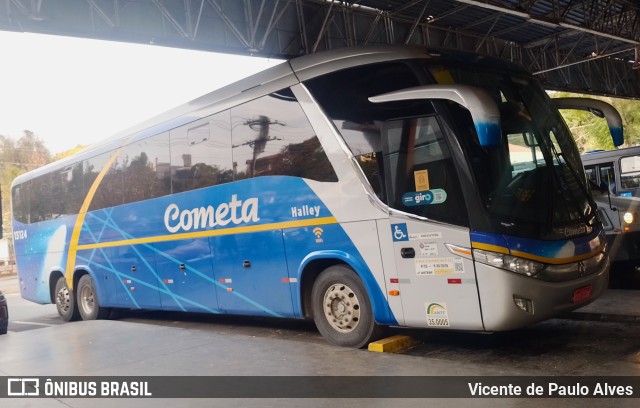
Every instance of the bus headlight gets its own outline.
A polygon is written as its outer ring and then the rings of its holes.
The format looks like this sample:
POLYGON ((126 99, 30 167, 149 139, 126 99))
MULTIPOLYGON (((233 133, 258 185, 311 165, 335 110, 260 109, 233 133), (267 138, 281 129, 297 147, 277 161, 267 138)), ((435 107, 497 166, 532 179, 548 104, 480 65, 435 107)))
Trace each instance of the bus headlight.
POLYGON ((625 212, 623 219, 625 223, 630 224, 634 222, 637 218, 637 214, 636 214, 629 212, 625 212))
POLYGON ((534 276, 540 272, 544 268, 544 264, 534 261, 510 255, 497 253, 490 251, 475 249, 473 251, 475 260, 482 263, 492 266, 510 271, 528 276, 534 276))
POLYGON ((509 255, 497 253, 489 251, 473 249, 474 259, 478 262, 524 275, 534 277, 541 280, 553 282, 561 282, 575 279, 595 273, 602 269, 602 264, 607 258, 604 251, 590 258, 581 261, 558 265, 547 265, 534 261, 509 255))

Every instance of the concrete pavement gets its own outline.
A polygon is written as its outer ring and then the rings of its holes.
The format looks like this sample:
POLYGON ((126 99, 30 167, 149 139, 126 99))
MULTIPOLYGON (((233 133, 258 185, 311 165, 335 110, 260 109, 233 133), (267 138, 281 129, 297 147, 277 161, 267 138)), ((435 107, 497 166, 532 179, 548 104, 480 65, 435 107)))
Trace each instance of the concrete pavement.
MULTIPOLYGON (((151 375, 167 376, 329 376, 333 375, 384 376, 548 376, 544 364, 495 366, 462 359, 420 358, 410 355, 392 355, 332 347, 319 339, 311 342, 284 335, 259 337, 238 332, 219 330, 185 330, 179 327, 106 320, 68 324, 12 333, 0 338, 0 376, 147 376, 151 375)), ((117 400, 115 405, 130 407, 251 407, 327 407, 409 407, 430 405, 448 407, 534 408, 543 402, 554 407, 583 407, 585 402, 579 399, 462 399, 429 400, 403 399, 321 399, 160 399, 155 398, 148 400, 117 400)), ((640 320, 640 291, 610 290, 592 304, 569 314, 572 319, 623 321, 640 320)), ((1 407, 101 408, 115 406, 109 399, 50 398, 46 399, 7 399, 0 403, 1 407)), ((617 408, 638 405, 629 399, 597 399, 598 406, 617 408)), ((17 276, 0 277, 0 289, 9 293, 19 293, 17 276)), ((617 368, 611 375, 636 375, 636 367, 630 362, 617 368)), ((608 368, 586 365, 582 375, 597 373, 608 368)))

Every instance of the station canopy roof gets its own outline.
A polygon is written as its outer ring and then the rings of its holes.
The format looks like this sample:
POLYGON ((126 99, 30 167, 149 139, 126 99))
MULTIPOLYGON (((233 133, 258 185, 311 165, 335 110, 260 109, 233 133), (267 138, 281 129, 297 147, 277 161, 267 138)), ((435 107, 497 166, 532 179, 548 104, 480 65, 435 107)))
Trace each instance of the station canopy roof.
POLYGON ((0 10, 0 30, 21 31, 163 45, 212 51, 286 58, 328 49, 367 44, 421 44, 437 47, 461 49, 499 57, 521 64, 536 74, 547 88, 612 96, 640 98, 640 2, 633 0, 415 0, 411 1, 377 0, 342 1, 330 0, 28 0, 6 0, 0 10))

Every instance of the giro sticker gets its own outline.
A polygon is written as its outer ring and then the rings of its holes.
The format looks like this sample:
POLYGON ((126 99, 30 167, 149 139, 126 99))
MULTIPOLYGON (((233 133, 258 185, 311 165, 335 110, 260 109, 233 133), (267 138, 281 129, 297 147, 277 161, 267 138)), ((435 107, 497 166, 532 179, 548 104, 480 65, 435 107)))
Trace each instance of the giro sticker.
POLYGON ((427 205, 438 204, 442 203, 446 201, 447 197, 445 190, 441 189, 432 189, 434 190, 420 191, 407 193, 402 196, 402 201, 405 206, 420 206, 427 205))

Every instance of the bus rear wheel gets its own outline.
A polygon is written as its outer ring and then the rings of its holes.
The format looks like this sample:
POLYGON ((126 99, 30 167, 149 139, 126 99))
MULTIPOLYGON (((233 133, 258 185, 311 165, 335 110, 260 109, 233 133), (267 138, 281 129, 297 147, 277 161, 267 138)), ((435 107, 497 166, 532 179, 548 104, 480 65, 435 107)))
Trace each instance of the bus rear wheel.
POLYGON ((90 320, 103 319, 107 317, 109 313, 108 309, 100 307, 96 289, 93 280, 89 274, 85 274, 80 279, 77 286, 78 304, 79 313, 83 320, 90 320))
POLYGON ((348 267, 341 265, 337 265, 328 268, 322 272, 315 282, 312 291, 313 318, 318 330, 329 343, 340 346, 360 348, 365 346, 380 334, 380 329, 375 322, 369 297, 363 283, 354 271, 348 267))
POLYGON ((62 320, 68 322, 78 320, 79 316, 78 310, 74 293, 68 289, 65 278, 62 276, 57 280, 55 290, 55 302, 57 310, 62 320))

